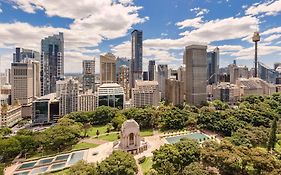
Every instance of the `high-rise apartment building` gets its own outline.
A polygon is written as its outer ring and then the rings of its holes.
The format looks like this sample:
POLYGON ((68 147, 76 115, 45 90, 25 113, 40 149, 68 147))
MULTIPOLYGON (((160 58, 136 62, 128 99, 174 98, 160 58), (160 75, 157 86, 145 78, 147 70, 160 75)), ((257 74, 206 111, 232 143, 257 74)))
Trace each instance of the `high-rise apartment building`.
POLYGON ((100 82, 101 84, 108 83, 116 83, 116 58, 112 53, 108 53, 105 55, 100 55, 100 82))
POLYGON ((182 105, 184 101, 184 83, 185 82, 174 79, 166 79, 165 81, 166 85, 165 94, 165 98, 167 102, 172 104, 175 105, 182 105))
POLYGON ((94 110, 96 106, 96 98, 94 93, 90 90, 84 93, 79 95, 78 98, 79 103, 78 104, 78 111, 84 111, 82 112, 89 111, 94 111, 94 110))
POLYGON ((30 49, 21 48, 17 47, 15 53, 13 55, 13 63, 21 62, 25 60, 30 59, 37 61, 40 61, 40 53, 36 51, 34 51, 30 49))
POLYGON ((164 64, 160 65, 157 66, 158 70, 158 77, 157 75, 158 81, 159 89, 161 93, 161 99, 164 99, 165 97, 165 83, 166 79, 168 79, 169 74, 168 65, 164 64))
POLYGON ((68 78, 70 79, 61 80, 57 81, 56 85, 57 87, 57 97, 60 101, 60 116, 63 116, 72 112, 78 111, 78 107, 79 101, 78 103, 79 87, 79 83, 78 81, 73 79, 74 78, 68 78))
POLYGON ((118 81, 117 79, 118 84, 122 86, 124 90, 125 98, 127 100, 129 100, 130 96, 129 78, 129 67, 128 67, 124 65, 122 65, 122 66, 118 68, 118 73, 117 77, 118 81))
POLYGON ((132 98, 134 106, 135 107, 139 107, 154 106, 158 106, 160 101, 160 99, 158 83, 157 81, 136 81, 135 86, 136 87, 132 89, 132 98))
POLYGON ((11 79, 12 91, 11 95, 12 99, 12 104, 13 104, 17 101, 24 105, 32 103, 32 101, 38 97, 40 97, 40 65, 38 61, 27 60, 24 62, 18 63, 12 63, 11 66, 11 79))
POLYGON ((155 60, 149 60, 148 68, 149 80, 150 81, 156 81, 156 69, 155 60))
POLYGON ((131 72, 130 84, 131 88, 134 87, 136 79, 137 80, 142 80, 143 70, 143 32, 140 30, 133 30, 131 34, 131 47, 132 51, 131 64, 131 68, 130 66, 131 72))
POLYGON ((83 92, 85 92, 89 90, 91 90, 93 93, 95 90, 95 61, 94 59, 92 60, 83 60, 83 78, 82 82, 83 86, 83 92))
POLYGON ((207 54, 207 79, 209 84, 216 84, 218 83, 219 71, 219 49, 218 47, 213 50, 215 51, 209 52, 207 54))
POLYGON ((64 38, 63 33, 60 33, 57 35, 50 36, 41 40, 41 95, 45 95, 47 94, 56 92, 56 81, 64 77, 64 38))
POLYGON ((204 102, 206 102, 207 94, 207 87, 206 89, 207 83, 207 50, 206 52, 207 46, 203 45, 190 45, 185 48, 185 50, 183 58, 184 64, 186 65, 185 78, 184 83, 185 81, 186 95, 186 102, 192 105, 200 105, 204 102))

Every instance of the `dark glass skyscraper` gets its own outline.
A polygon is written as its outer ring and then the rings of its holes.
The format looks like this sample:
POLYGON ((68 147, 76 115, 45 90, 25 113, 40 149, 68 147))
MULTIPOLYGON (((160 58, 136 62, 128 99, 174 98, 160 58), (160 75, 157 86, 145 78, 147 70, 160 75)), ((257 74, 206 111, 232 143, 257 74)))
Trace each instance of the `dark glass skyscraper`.
POLYGON ((209 84, 214 84, 218 83, 219 69, 219 48, 215 48, 217 49, 214 49, 214 51, 210 52, 207 53, 207 79, 209 84))
POLYGON ((142 80, 143 70, 143 65, 142 67, 143 61, 143 32, 140 30, 134 30, 131 34, 132 38, 131 42, 132 42, 132 49, 131 68, 131 79, 130 83, 131 87, 134 87, 135 81, 136 80, 142 80))
POLYGON ((153 81, 157 78, 155 78, 156 74, 155 76, 156 72, 155 60, 150 60, 149 63, 148 67, 149 81, 153 81))
POLYGON ((57 35, 50 36, 41 40, 41 91, 41 95, 45 95, 50 93, 54 93, 56 90, 56 81, 64 77, 64 41, 63 32, 62 34, 61 32, 57 35))
POLYGON ((13 55, 13 63, 18 63, 28 59, 31 59, 36 61, 40 61, 40 56, 39 52, 31 50, 32 49, 26 49, 17 47, 14 54, 13 55))

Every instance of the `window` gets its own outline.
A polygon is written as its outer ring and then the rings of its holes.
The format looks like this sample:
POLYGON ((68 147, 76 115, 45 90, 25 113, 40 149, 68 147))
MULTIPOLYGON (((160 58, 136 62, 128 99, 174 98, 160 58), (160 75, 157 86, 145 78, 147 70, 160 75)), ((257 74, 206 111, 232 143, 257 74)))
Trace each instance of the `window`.
POLYGON ((131 133, 129 135, 129 145, 134 145, 134 135, 135 134, 131 133))

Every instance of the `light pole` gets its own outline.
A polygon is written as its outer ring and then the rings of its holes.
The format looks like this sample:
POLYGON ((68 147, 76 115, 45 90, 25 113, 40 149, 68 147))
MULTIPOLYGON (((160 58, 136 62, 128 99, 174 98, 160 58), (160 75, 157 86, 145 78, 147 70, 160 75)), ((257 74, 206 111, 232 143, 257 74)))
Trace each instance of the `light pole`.
POLYGON ((258 47, 257 49, 258 45, 259 40, 260 42, 260 37, 259 32, 254 32, 254 34, 252 38, 253 42, 255 42, 255 68, 254 77, 258 77, 258 67, 257 69, 258 64, 257 51, 258 47))

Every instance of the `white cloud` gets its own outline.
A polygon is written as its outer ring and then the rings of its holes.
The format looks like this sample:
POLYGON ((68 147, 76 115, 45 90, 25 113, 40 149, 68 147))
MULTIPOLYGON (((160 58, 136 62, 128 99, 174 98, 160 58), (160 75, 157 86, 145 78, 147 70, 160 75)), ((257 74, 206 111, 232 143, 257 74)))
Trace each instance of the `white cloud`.
POLYGON ((281 27, 274 27, 276 28, 272 28, 267 30, 263 32, 262 31, 262 35, 268 35, 277 33, 281 33, 281 27))
POLYGON ((176 23, 177 27, 178 25, 180 29, 191 27, 196 28, 198 28, 202 26, 203 20, 202 21, 203 17, 201 16, 199 17, 198 17, 191 19, 187 19, 183 21, 176 23))
POLYGON ((196 14, 196 16, 201 16, 210 12, 209 11, 208 9, 200 8, 201 7, 197 7, 189 10, 192 12, 195 12, 196 14))
POLYGON ((142 23, 149 19, 148 17, 139 17, 138 11, 143 7, 134 6, 133 1, 125 0, 116 2, 111 0, 86 0, 76 1, 62 0, 57 1, 49 0, 9 0, 10 3, 17 8, 29 13, 36 13, 36 10, 43 10, 49 16, 58 16, 73 19, 73 23, 69 24, 69 28, 57 28, 50 26, 33 26, 27 23, 20 22, 6 23, 0 23, 0 48, 7 48, 22 47, 40 50, 40 40, 45 37, 59 32, 63 32, 65 36, 65 48, 66 72, 71 71, 75 70, 71 68, 77 65, 74 60, 80 61, 86 58, 92 57, 101 52, 96 49, 88 49, 97 46, 104 40, 119 38, 126 35, 133 25, 142 23))
POLYGON ((0 7, 0 13, 3 13, 3 11, 0 7))
POLYGON ((275 35, 271 35, 263 40, 266 42, 271 42, 277 39, 281 38, 281 34, 273 34, 275 35))
POLYGON ((263 3, 255 4, 248 8, 245 13, 248 15, 257 15, 261 14, 270 15, 276 15, 281 12, 281 0, 271 0, 263 3))

